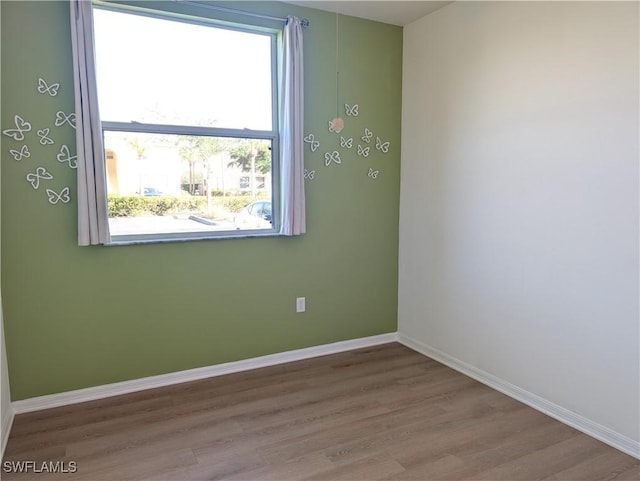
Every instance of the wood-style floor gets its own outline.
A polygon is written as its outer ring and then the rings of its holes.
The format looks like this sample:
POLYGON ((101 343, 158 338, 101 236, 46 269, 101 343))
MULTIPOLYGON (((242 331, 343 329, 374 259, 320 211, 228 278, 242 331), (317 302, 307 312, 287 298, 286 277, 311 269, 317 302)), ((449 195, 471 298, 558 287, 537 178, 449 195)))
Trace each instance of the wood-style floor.
POLYGON ((80 404, 16 416, 3 462, 20 460, 45 461, 75 462, 76 474, 13 474, 2 471, 2 479, 76 480, 260 480, 640 480, 639 461, 444 366, 396 343, 80 404))

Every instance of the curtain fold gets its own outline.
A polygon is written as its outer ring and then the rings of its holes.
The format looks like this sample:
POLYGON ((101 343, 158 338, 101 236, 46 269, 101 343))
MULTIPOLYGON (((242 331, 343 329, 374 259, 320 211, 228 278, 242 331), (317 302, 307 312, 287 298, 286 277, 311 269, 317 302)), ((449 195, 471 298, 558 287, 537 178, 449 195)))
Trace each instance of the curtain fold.
POLYGON ((288 15, 283 34, 283 59, 280 107, 280 130, 281 180, 281 221, 280 234, 290 236, 304 234, 306 229, 304 179, 304 146, 303 141, 304 133, 303 120, 304 116, 303 101, 303 35, 301 21, 296 17, 288 15))
POLYGON ((100 117, 98 108, 97 87, 95 69, 92 2, 84 0, 70 0, 71 30, 76 121, 77 167, 78 238, 78 244, 82 246, 110 243, 106 191, 106 182, 104 154, 100 117))

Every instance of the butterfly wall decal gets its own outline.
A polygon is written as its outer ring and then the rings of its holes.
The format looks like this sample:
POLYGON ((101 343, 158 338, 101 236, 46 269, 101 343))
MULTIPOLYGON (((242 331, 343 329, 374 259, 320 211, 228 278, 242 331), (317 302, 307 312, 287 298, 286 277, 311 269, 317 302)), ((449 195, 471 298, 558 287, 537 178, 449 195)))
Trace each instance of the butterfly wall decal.
POLYGON ((19 115, 14 116, 15 129, 6 129, 2 131, 3 134, 17 141, 21 141, 24 140, 24 133, 30 131, 32 127, 30 123, 26 121, 19 115))
POLYGON ((69 124, 72 128, 76 129, 76 114, 74 113, 66 114, 62 111, 56 112, 55 125, 57 127, 64 125, 65 123, 69 124))
POLYGON ((45 128, 47 129, 42 129, 37 131, 36 133, 40 138, 39 142, 43 145, 50 145, 54 144, 54 140, 49 137, 50 132, 50 128, 45 128))
POLYGON ((305 169, 304 172, 304 179, 310 180, 314 180, 315 175, 316 171, 314 170, 309 170, 305 169))
POLYGON ((53 83, 49 86, 44 79, 38 77, 38 84, 37 91, 42 94, 48 94, 53 97, 57 95, 60 87, 60 83, 53 83))
POLYGON ((365 128, 363 136, 361 138, 364 142, 369 143, 371 142, 373 135, 373 133, 367 128, 365 128))
POLYGON ((368 157, 368 156, 370 152, 370 146, 364 147, 358 144, 357 149, 357 153, 359 156, 368 157))
POLYGON ((314 134, 308 134, 307 136, 303 138, 303 142, 310 144, 310 148, 312 152, 314 152, 318 149, 320 145, 319 141, 315 140, 315 138, 314 134))
POLYGON ((47 171, 44 167, 38 167, 34 173, 28 173, 26 176, 27 181, 30 183, 34 190, 38 190, 41 180, 49 180, 53 179, 53 175, 47 171))
POLYGON ((367 176, 372 179, 377 179, 377 178, 379 174, 379 170, 374 170, 371 168, 369 168, 367 176))
POLYGON ((388 153, 390 145, 390 141, 384 142, 382 142, 380 138, 376 136, 376 149, 383 152, 384 153, 388 153))
POLYGON ((350 138, 346 139, 342 136, 340 136, 340 146, 344 148, 349 148, 349 149, 353 147, 353 138, 350 138))
POLYGON ((338 151, 334 151, 331 153, 327 152, 324 156, 325 160, 325 166, 329 166, 332 162, 336 164, 341 164, 341 159, 340 155, 338 151))
POLYGON ((56 155, 58 162, 63 163, 67 162, 70 168, 75 169, 77 168, 77 155, 71 156, 69 149, 67 145, 62 145, 60 152, 56 155))
POLYGON ((19 151, 17 150, 13 150, 13 149, 9 151, 10 153, 16 161, 20 161, 24 158, 28 158, 31 155, 27 145, 23 145, 19 151))
POLYGON ((70 201, 69 188, 67 185, 60 193, 58 193, 51 189, 46 189, 47 194, 49 203, 53 205, 57 204, 58 202, 67 203, 70 201))
POLYGON ((353 106, 348 106, 350 105, 345 103, 345 111, 348 116, 358 116, 359 112, 359 108, 358 104, 354 104, 353 106))

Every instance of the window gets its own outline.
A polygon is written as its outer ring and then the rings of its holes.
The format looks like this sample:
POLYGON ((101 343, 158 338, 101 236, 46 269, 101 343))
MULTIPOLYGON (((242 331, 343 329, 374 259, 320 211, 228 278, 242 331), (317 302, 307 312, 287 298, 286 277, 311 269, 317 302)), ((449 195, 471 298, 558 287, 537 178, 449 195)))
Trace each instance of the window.
POLYGON ((143 240, 273 233, 278 231, 277 216, 271 215, 278 212, 279 172, 278 160, 279 145, 276 78, 276 33, 234 27, 230 28, 201 21, 93 6, 97 89, 105 153, 107 198, 110 234, 114 241, 143 240))

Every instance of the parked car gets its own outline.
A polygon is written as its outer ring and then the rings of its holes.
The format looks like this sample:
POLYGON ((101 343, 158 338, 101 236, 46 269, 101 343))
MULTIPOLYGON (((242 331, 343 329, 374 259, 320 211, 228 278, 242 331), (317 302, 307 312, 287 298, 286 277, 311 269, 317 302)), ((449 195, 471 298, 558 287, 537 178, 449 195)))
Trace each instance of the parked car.
POLYGON ((263 229, 272 227, 272 203, 269 201, 256 201, 246 206, 234 219, 234 223, 237 229, 263 229))
POLYGON ((138 193, 139 195, 150 196, 159 196, 163 195, 161 191, 154 187, 145 187, 140 191, 138 193))

